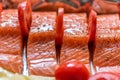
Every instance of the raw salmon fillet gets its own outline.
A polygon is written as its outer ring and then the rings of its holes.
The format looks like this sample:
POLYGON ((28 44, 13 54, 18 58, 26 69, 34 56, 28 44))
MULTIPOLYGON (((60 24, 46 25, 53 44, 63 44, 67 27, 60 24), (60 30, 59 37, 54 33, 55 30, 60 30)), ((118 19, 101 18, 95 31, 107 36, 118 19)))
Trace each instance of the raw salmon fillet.
MULTIPOLYGON (((55 49, 55 23, 56 13, 54 12, 33 12, 33 19, 32 24, 29 35, 27 50, 27 58, 28 66, 30 74, 45 76, 54 76, 54 72, 56 64, 55 49)), ((97 20, 97 28, 96 49, 94 57, 94 61, 96 66, 99 67, 98 71, 108 71, 120 73, 120 63, 119 59, 120 55, 119 56, 120 48, 120 23, 118 14, 107 14, 105 15, 98 15, 97 20)), ((2 12, 2 16, 0 20, 0 48, 0 66, 10 71, 15 72, 21 73, 22 69, 22 41, 22 37, 18 21, 17 10, 5 10, 2 12)), ((88 49, 87 44, 89 36, 89 30, 87 22, 87 17, 85 13, 73 13, 71 14, 64 14, 64 33, 62 49, 61 54, 61 62, 67 61, 70 60, 75 59, 79 60, 84 63, 87 64, 89 63, 88 58, 89 52, 88 54, 88 49)))
MULTIPOLYGON (((49 76, 53 76, 54 74, 55 67, 56 63, 55 52, 55 20, 56 14, 54 13, 33 13, 33 20, 31 28, 29 35, 27 52, 27 57, 28 61, 29 69, 30 74, 39 75, 49 76)), ((81 14, 65 14, 64 17, 64 37, 62 50, 61 57, 61 62, 73 59, 77 59, 82 61, 86 63, 87 58, 88 54, 87 49, 88 33, 87 22, 86 14, 82 13, 83 14, 79 13, 81 14)))
POLYGON ((96 46, 96 50, 94 58, 95 64, 101 66, 101 67, 106 66, 116 66, 114 65, 120 66, 120 62, 119 64, 120 58, 119 60, 120 56, 119 54, 120 50, 120 24, 119 15, 117 14, 108 14, 104 15, 99 15, 97 21, 97 37, 96 46))
POLYGON ((2 13, 2 17, 0 19, 0 67, 2 67, 10 71, 15 72, 21 73, 22 67, 22 56, 21 58, 22 54, 22 38, 20 28, 18 23, 18 19, 17 10, 4 10, 2 13))
MULTIPOLYGON (((33 13, 33 20, 29 36, 28 43, 27 52, 28 50, 27 56, 28 62, 28 66, 30 74, 48 76, 54 76, 54 72, 56 64, 55 51, 55 41, 54 43, 55 37, 55 18, 56 14, 50 13, 41 13, 37 12, 39 13, 33 13)), ((117 69, 120 69, 119 57, 120 57, 119 53, 120 51, 120 27, 120 23, 118 14, 109 14, 105 15, 98 15, 97 20, 97 30, 96 49, 95 53, 94 60, 96 66, 99 67, 97 71, 106 71, 113 70, 110 72, 115 72, 120 73, 117 69)), ((64 31, 63 44, 61 54, 61 62, 70 60, 75 59, 79 60, 84 63, 87 64, 89 64, 88 57, 89 54, 87 44, 89 35, 89 31, 87 23, 87 18, 85 13, 81 13, 73 14, 75 13, 71 14, 65 14, 64 17, 64 31)))
POLYGON ((54 41, 55 37, 55 33, 54 29, 55 21, 56 13, 50 13, 48 14, 47 12, 41 13, 37 12, 39 13, 33 13, 33 20, 31 28, 29 35, 28 43, 27 54, 29 72, 36 75, 53 75, 54 73, 54 66, 56 65, 55 58, 55 45, 54 41))

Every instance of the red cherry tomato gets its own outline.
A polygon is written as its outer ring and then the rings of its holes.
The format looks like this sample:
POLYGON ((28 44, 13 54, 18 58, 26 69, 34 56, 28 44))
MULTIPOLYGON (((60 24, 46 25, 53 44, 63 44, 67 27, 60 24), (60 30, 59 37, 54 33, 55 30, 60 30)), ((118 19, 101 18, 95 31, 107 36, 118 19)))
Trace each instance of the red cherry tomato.
POLYGON ((101 73, 96 73, 96 74, 89 78, 89 80, 120 80, 120 75, 118 74, 117 74, 110 72, 99 72, 101 73))
POLYGON ((70 61, 60 64, 59 68, 55 71, 55 74, 56 80, 88 80, 89 76, 89 72, 85 66, 85 65, 80 62, 80 61, 79 61, 74 60, 70 61))

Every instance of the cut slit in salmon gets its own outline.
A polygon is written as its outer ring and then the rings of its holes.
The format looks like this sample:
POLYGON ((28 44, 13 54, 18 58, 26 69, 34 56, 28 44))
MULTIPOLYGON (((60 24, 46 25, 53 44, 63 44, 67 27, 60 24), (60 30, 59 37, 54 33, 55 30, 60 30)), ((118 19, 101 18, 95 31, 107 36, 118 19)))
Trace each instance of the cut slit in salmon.
POLYGON ((17 10, 5 10, 2 12, 2 16, 0 22, 0 67, 2 67, 10 71, 14 72, 21 73, 22 67, 22 56, 21 58, 22 52, 22 38, 20 28, 18 23, 17 10))

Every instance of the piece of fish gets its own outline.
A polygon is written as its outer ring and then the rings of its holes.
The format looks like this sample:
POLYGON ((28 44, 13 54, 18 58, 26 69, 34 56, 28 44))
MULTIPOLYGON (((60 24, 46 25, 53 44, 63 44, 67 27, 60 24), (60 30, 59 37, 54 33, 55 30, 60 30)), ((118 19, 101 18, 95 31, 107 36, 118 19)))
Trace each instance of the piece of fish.
POLYGON ((102 67, 103 66, 110 66, 119 65, 120 67, 119 59, 120 61, 119 57, 120 57, 119 53, 120 51, 120 34, 119 36, 120 32, 120 24, 119 15, 117 14, 108 14, 104 15, 99 15, 97 19, 97 32, 96 36, 97 34, 96 49, 95 58, 94 58, 96 65, 98 65, 102 67))
MULTIPOLYGON (((29 35, 27 51, 27 58, 28 66, 30 74, 45 76, 54 76, 54 71, 56 66, 55 47, 55 23, 56 13, 54 12, 33 12, 33 19, 32 24, 29 35)), ((99 67, 99 71, 108 71, 112 69, 111 67, 114 67, 113 72, 115 72, 120 73, 117 69, 120 69, 119 57, 120 57, 119 53, 120 51, 120 35, 119 37, 120 31, 120 26, 119 15, 117 14, 108 14, 104 15, 98 15, 97 20, 97 33, 96 50, 94 58, 95 65, 99 67)), ((0 19, 0 47, 0 66, 10 71, 15 72, 21 73, 22 69, 22 41, 22 37, 18 22, 17 11, 18 10, 4 10, 2 13, 2 19, 0 19)), ((67 61, 70 60, 75 59, 79 60, 85 64, 89 64, 88 58, 88 54, 89 56, 87 45, 89 32, 86 13, 73 13, 71 14, 65 14, 64 17, 64 33, 62 50, 61 55, 61 62, 67 61)))
POLYGON ((2 17, 0 19, 0 67, 2 67, 10 71, 15 72, 21 73, 22 67, 22 37, 20 29, 18 22, 17 10, 4 10, 2 13, 2 17))
MULTIPOLYGON (((29 67, 28 65, 30 74, 48 76, 54 76, 54 72, 56 64, 55 51, 55 41, 54 43, 55 37, 55 26, 54 28, 55 22, 55 18, 56 14, 44 12, 45 13, 39 12, 35 13, 33 13, 33 20, 29 36, 28 42, 28 46, 27 50, 28 50, 27 56, 29 67)), ((94 59, 95 65, 101 68, 102 67, 107 67, 118 66, 120 65, 119 61, 120 54, 119 56, 120 39, 120 35, 119 37, 120 31, 120 26, 119 15, 117 14, 109 14, 105 15, 98 15, 97 20, 97 36, 96 49, 94 59)), ((64 31, 63 44, 61 52, 61 62, 62 62, 74 59, 80 60, 82 62, 86 64, 88 64, 88 50, 87 46, 88 38, 88 32, 87 17, 85 13, 81 13, 73 14, 75 13, 71 14, 65 14, 64 17, 64 31)))
MULTIPOLYGON (((55 52, 55 20, 56 14, 54 13, 42 13, 37 12, 39 13, 33 13, 33 20, 31 28, 29 35, 27 53, 28 64, 30 74, 40 75, 49 76, 53 76, 54 74, 55 67, 56 63, 55 52)), ((62 51, 61 56, 61 61, 65 61, 73 59, 78 59, 82 61, 86 62, 87 55, 88 57, 87 47, 88 35, 87 20, 86 15, 85 13, 79 14, 65 14, 64 17, 64 28, 65 35, 64 35, 62 51)))
POLYGON ((54 44, 55 36, 55 30, 54 32, 55 21, 56 13, 49 13, 48 15, 48 12, 41 13, 37 12, 39 13, 33 13, 33 17, 31 29, 29 34, 28 43, 27 53, 28 65, 30 71, 29 72, 33 74, 43 75, 49 75, 54 74, 54 66, 56 65, 55 54, 55 42, 54 44), (44 73, 44 71, 48 71, 45 74, 44 73))

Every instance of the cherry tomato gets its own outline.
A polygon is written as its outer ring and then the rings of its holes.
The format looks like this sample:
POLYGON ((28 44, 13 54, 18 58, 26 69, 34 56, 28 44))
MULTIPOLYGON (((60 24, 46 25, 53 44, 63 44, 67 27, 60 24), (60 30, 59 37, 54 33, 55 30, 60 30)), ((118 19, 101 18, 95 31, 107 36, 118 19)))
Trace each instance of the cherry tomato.
POLYGON ((65 62, 61 64, 60 65, 56 71, 55 70, 55 74, 56 80, 88 80, 89 76, 89 72, 85 66, 85 65, 80 62, 80 61, 73 60, 71 61, 65 62))
POLYGON ((101 73, 96 73, 96 74, 89 78, 89 80, 120 80, 120 75, 118 74, 117 74, 110 72, 99 72, 101 73))

